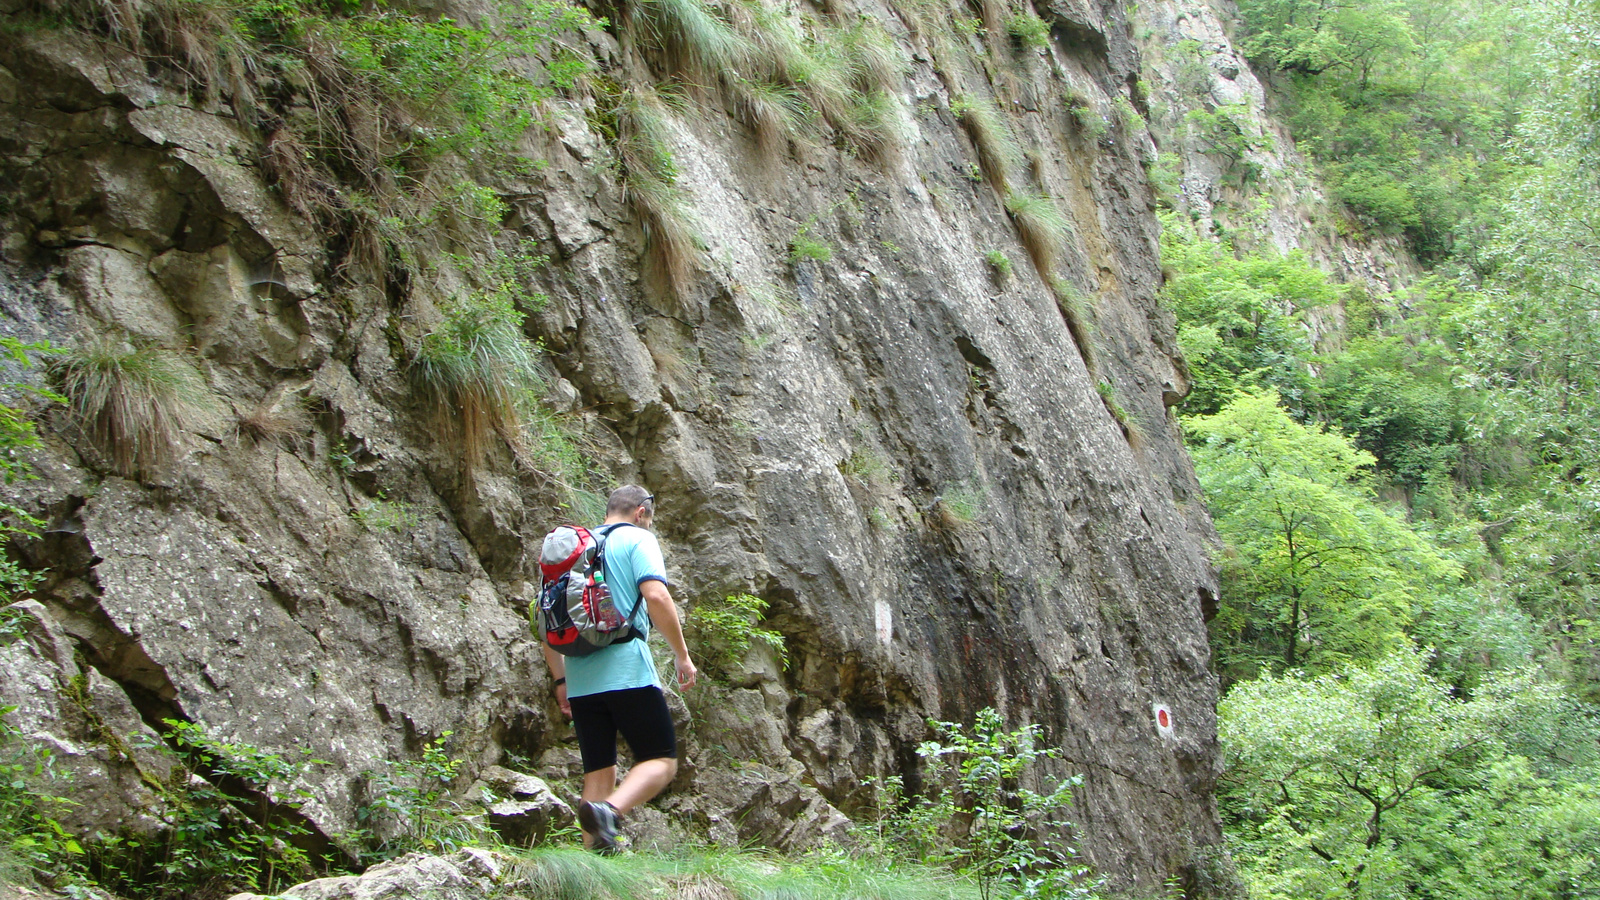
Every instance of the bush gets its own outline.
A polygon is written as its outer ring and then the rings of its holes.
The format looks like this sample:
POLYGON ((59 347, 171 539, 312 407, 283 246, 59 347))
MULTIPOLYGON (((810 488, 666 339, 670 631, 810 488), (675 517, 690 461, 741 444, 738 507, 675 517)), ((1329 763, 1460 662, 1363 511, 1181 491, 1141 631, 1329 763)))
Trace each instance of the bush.
POLYGON ((371 798, 356 811, 371 849, 365 856, 372 861, 389 859, 414 851, 444 856, 466 846, 498 844, 498 838, 481 815, 473 815, 450 798, 450 787, 458 775, 462 760, 450 756, 445 745, 452 732, 446 731, 424 746, 420 760, 382 760, 379 768, 367 772, 371 798))
MULTIPOLYGON (((945 863, 977 881, 983 900, 1013 892, 1021 897, 1091 897, 1094 887, 1074 848, 1057 837, 1072 826, 1063 817, 1082 776, 1060 779, 1043 794, 1024 786, 1032 778, 1050 781, 1036 771, 1038 762, 1060 756, 1056 750, 1039 746, 1042 729, 1036 724, 1005 732, 998 712, 989 707, 979 711, 969 732, 957 723, 929 720, 934 737, 918 745, 917 754, 925 761, 928 792, 888 818, 887 828, 902 851, 922 860, 945 863)), ((889 780, 887 802, 896 805, 899 782, 889 780)))
POLYGON ((787 668, 787 658, 784 639, 781 633, 760 627, 761 620, 769 605, 765 600, 747 593, 740 593, 720 599, 696 604, 687 615, 688 625, 712 651, 710 660, 726 674, 732 675, 741 667, 752 644, 763 645, 774 653, 780 665, 787 668))

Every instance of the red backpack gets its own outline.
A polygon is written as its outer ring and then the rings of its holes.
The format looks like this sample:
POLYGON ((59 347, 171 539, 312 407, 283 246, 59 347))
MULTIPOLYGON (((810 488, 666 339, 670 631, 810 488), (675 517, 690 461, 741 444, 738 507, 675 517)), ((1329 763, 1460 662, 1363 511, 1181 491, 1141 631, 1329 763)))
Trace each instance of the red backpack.
POLYGON ((559 653, 569 656, 585 656, 605 647, 643 637, 642 627, 634 624, 633 615, 643 603, 642 597, 626 618, 619 612, 605 581, 604 550, 607 537, 621 523, 596 533, 580 526, 561 525, 551 531, 544 540, 540 557, 541 586, 539 600, 535 608, 535 628, 547 645, 559 653))

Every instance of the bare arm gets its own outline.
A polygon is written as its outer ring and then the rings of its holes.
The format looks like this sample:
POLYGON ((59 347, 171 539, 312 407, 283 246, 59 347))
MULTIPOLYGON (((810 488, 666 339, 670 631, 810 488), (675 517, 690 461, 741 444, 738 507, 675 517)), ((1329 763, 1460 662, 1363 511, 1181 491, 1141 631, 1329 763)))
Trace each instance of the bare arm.
POLYGON ((541 642, 541 646, 548 666, 552 674, 552 680, 562 682, 556 685, 555 694, 559 706, 562 712, 570 718, 571 714, 571 708, 567 693, 567 686, 564 681, 565 675, 564 657, 541 642))
POLYGON ((665 583, 652 579, 641 584, 639 590, 646 603, 652 626, 662 634, 675 654, 676 671, 680 688, 687 689, 693 686, 697 679, 697 670, 690 657, 683 634, 678 610, 665 583))

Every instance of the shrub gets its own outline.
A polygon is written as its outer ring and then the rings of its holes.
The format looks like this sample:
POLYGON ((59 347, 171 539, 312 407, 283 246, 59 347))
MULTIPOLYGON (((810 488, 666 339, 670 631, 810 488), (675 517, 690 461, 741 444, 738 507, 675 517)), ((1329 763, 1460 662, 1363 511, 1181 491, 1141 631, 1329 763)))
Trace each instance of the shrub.
POLYGON ((1048 51, 1050 44, 1050 25, 1031 10, 1011 16, 1006 21, 1007 30, 1021 48, 1038 52, 1048 51))
POLYGON ((761 644, 773 652, 781 666, 788 667, 784 638, 780 632, 760 627, 761 618, 770 605, 764 600, 748 593, 740 593, 720 599, 697 604, 688 612, 687 621, 699 639, 712 649, 711 661, 730 676, 741 666, 752 644, 761 644))
POLYGON ((449 436, 470 466, 480 462, 491 432, 497 432, 510 443, 516 444, 523 407, 530 393, 542 387, 543 381, 537 370, 537 348, 521 331, 523 315, 502 292, 459 301, 447 310, 439 327, 423 337, 410 366, 411 378, 424 395, 439 433, 449 436))
POLYGON ((0 887, 21 883, 34 875, 59 876, 78 867, 83 848, 61 828, 56 818, 72 801, 56 793, 62 776, 55 771, 53 753, 44 746, 33 743, 5 718, 16 710, 15 706, 0 707, 0 887))
MULTIPOLYGON (((1092 897, 1094 887, 1074 848, 1055 837, 1071 826, 1063 817, 1082 776, 1060 779, 1052 785, 1034 769, 1041 760, 1060 758, 1058 750, 1040 746, 1041 728, 1036 724, 1005 732, 998 712, 989 707, 979 711, 969 732, 957 723, 929 720, 934 737, 918 745, 917 754, 925 761, 927 792, 888 820, 888 829, 904 852, 926 861, 943 862, 976 881, 983 900, 1014 892, 1019 896, 1059 898, 1092 897), (1044 794, 1024 786, 1034 776, 1047 782, 1044 794)), ((893 801, 901 785, 891 780, 888 799, 893 801)))
POLYGON ((149 345, 132 348, 119 339, 102 338, 62 355, 52 366, 75 422, 108 455, 113 467, 123 475, 141 476, 173 462, 182 436, 203 393, 199 375, 180 353, 149 345))
POLYGON ((1007 196, 1006 207, 1018 229, 1020 238, 1042 278, 1048 280, 1054 271, 1069 232, 1068 223, 1052 198, 1028 193, 1013 192, 1007 196))
POLYGON ((424 746, 419 760, 382 760, 379 768, 366 772, 370 787, 370 799, 356 811, 372 848, 366 857, 373 861, 393 858, 414 851, 444 856, 468 845, 492 846, 499 841, 482 816, 470 815, 464 807, 450 799, 450 785, 457 777, 463 760, 449 756, 445 745, 452 732, 446 731, 424 746))
POLYGON ((308 794, 292 787, 308 765, 322 764, 305 753, 297 761, 250 745, 217 739, 199 724, 163 719, 169 743, 185 763, 160 790, 167 830, 157 839, 133 835, 99 837, 86 848, 87 872, 100 886, 123 896, 157 899, 225 895, 236 891, 275 892, 303 880, 311 874, 311 860, 296 842, 309 831, 290 813, 308 794))
POLYGON ((403 501, 389 500, 381 491, 379 497, 364 504, 352 512, 352 517, 367 530, 376 532, 415 528, 420 522, 420 517, 413 505, 403 501))

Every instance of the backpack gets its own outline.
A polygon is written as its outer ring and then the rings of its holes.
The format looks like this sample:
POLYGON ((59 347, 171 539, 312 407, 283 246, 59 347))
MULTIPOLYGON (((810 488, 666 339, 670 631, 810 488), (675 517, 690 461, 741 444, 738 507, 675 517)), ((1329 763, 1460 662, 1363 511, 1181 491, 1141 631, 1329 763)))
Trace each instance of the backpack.
POLYGON ((559 525, 545 537, 540 557, 541 587, 538 602, 534 608, 535 628, 547 646, 559 653, 569 656, 586 656, 608 646, 643 637, 642 627, 633 623, 633 615, 643 604, 642 596, 626 618, 618 610, 605 579, 604 550, 607 536, 622 523, 598 534, 580 526, 559 525))

